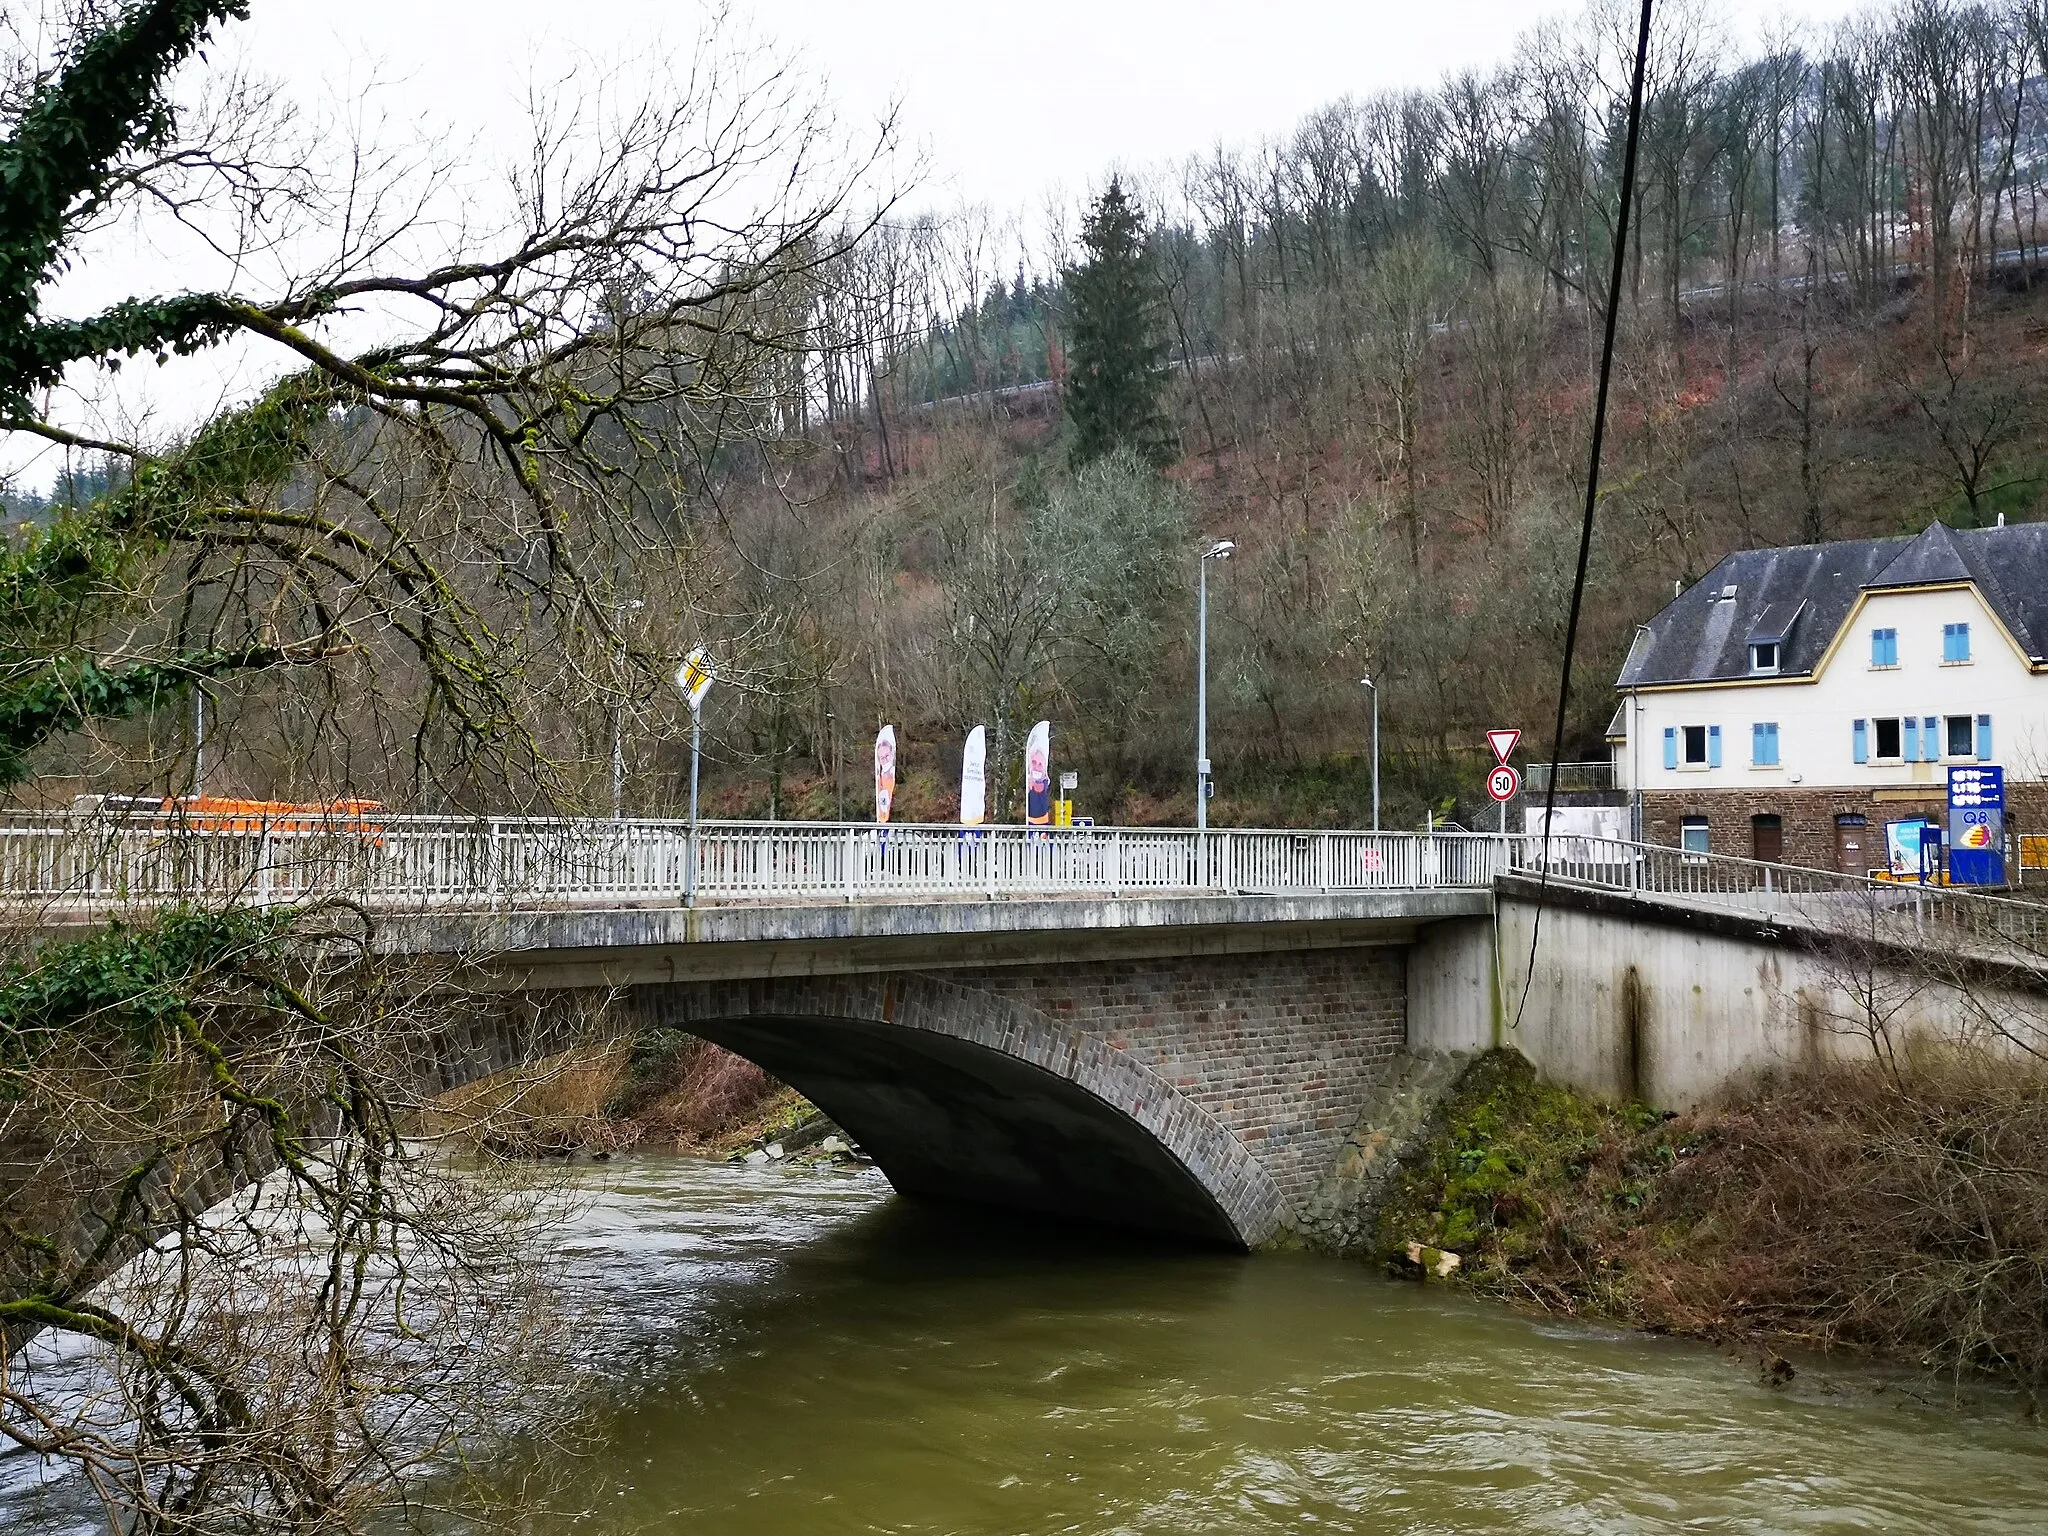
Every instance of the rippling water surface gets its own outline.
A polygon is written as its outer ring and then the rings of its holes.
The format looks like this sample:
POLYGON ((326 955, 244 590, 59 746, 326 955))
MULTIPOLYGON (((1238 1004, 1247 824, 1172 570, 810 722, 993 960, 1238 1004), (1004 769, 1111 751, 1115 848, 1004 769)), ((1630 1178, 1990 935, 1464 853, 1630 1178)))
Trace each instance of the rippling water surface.
POLYGON ((572 1245, 582 1277, 608 1294, 613 1320, 591 1359, 609 1378, 596 1455, 580 1466, 581 1493, 596 1513, 574 1530, 775 1533, 1859 1531, 2048 1531, 2048 1434, 2000 1397, 1961 1409, 1910 1380, 1808 1367, 1788 1391, 1761 1386, 1752 1367, 1697 1346, 1541 1320, 1381 1278, 1365 1266, 1297 1257, 1240 1258, 1084 1242, 1067 1233, 917 1208, 893 1199, 879 1176, 648 1161, 619 1165, 572 1245))
POLYGON ((1697 1346, 1542 1320, 1381 1278, 1366 1266, 1298 1257, 1245 1258, 1125 1245, 897 1201, 877 1173, 722 1166, 646 1157, 591 1170, 592 1199, 565 1237, 576 1285, 598 1304, 584 1359, 590 1431, 579 1455, 547 1469, 587 1513, 532 1524, 532 1533, 769 1533, 1474 1532, 2048 1532, 2048 1433, 1999 1395, 1961 1406, 1909 1379, 1810 1364, 1787 1391, 1764 1388, 1752 1367, 1697 1346))

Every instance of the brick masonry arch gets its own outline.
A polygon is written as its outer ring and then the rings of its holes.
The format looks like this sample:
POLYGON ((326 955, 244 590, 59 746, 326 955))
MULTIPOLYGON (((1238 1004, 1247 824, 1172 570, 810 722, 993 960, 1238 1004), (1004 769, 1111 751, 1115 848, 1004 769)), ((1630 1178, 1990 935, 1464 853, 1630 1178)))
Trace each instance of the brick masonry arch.
POLYGON ((1252 1249, 1270 1241, 1290 1212, 1290 1199, 1259 1159, 1226 1124, 1132 1051, 1028 1001, 939 972, 644 986, 628 993, 627 1014, 634 1022, 680 1029, 738 1050, 813 1098, 858 1138, 905 1193, 1024 1206, 1106 1224, 1148 1227, 1252 1249))

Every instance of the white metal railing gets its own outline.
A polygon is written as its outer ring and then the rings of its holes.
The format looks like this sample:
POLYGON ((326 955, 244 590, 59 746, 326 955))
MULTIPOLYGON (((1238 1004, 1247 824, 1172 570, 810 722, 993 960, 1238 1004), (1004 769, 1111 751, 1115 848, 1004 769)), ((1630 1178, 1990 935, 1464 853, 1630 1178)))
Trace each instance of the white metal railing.
MULTIPOLYGON (((1795 924, 1845 938, 1923 946, 1939 944, 2037 961, 2048 959, 2048 903, 1993 895, 1968 889, 1877 880, 1866 876, 1685 851, 1673 846, 1559 835, 1551 840, 1548 871, 1552 882, 1622 891, 1649 898, 1795 924)), ((1521 837, 1512 872, 1534 877, 1542 873, 1536 838, 1521 837)))
POLYGON ((1323 892, 1366 889, 1485 888, 1514 858, 1514 840, 1478 834, 1021 827, 705 822, 693 838, 687 821, 382 816, 326 818, 302 815, 272 823, 242 817, 225 826, 189 822, 174 815, 20 814, 0 818, 0 901, 117 905, 220 898, 270 904, 336 896, 378 904, 469 905, 675 900, 691 889, 703 901, 822 900, 1083 894, 1323 892))
MULTIPOLYGON (((1540 874, 1541 840, 1520 834, 1137 828, 1058 828, 732 822, 703 822, 693 840, 687 821, 389 816, 189 821, 173 814, 21 814, 0 816, 0 904, 95 909, 214 899, 274 904, 337 896, 384 908, 676 902, 691 888, 700 902, 841 901, 1071 895, 1266 894, 1490 888, 1501 874, 1540 874)), ((1558 835, 1549 843, 1551 880, 1883 937, 1947 936, 2048 954, 2048 905, 1612 840, 1558 835)))

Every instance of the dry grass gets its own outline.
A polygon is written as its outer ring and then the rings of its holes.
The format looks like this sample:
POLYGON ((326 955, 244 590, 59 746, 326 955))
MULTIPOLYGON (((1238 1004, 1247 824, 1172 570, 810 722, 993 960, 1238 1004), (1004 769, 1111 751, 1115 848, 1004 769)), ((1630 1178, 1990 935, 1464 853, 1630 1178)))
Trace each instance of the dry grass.
POLYGON ((700 1039, 671 1032, 656 1032, 636 1042, 631 1076, 613 1100, 613 1110, 637 1127, 637 1140, 699 1152, 717 1150, 780 1099, 796 1099, 794 1093, 750 1061, 700 1039))
POLYGON ((2037 1391, 2048 1385, 2048 1079, 1985 1061, 1923 1059, 1898 1072, 1843 1068, 1765 1082, 1722 1107, 1666 1118, 1636 1106, 1602 1106, 1536 1080, 1521 1058, 1497 1053, 1472 1068, 1381 1216, 1380 1247, 1390 1255, 1412 1239, 1464 1253, 1463 1284, 1554 1310, 1602 1314, 1660 1330, 1756 1343, 1872 1353, 1951 1373, 1988 1372, 2037 1391))
POLYGON ((426 1130, 502 1156, 531 1157, 652 1146, 706 1154, 777 1132, 815 1113, 806 1101, 751 1062, 709 1043, 674 1031, 651 1031, 634 1038, 573 1049, 529 1066, 513 1069, 447 1095, 434 1105, 426 1130))
POLYGON ((566 1051, 542 1061, 503 1072, 443 1096, 434 1105, 428 1119, 429 1132, 505 1156, 561 1155, 579 1149, 613 1151, 637 1139, 606 1111, 628 1076, 632 1041, 613 1041, 566 1051))

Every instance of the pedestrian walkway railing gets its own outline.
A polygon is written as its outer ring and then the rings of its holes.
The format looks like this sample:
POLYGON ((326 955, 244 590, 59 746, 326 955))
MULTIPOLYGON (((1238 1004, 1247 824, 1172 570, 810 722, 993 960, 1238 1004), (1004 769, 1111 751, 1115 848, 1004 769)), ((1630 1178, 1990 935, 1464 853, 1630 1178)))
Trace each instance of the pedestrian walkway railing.
POLYGON ((2048 952, 2048 905, 1609 839, 1515 834, 1152 828, 1029 828, 718 821, 692 828, 684 821, 363 815, 192 823, 175 814, 89 812, 0 816, 0 900, 12 908, 114 909, 191 900, 286 904, 333 897, 383 909, 700 902, 800 902, 1076 896, 1219 895, 1490 889, 1502 875, 1543 875, 1555 883, 1878 936, 1949 935, 2048 952))

